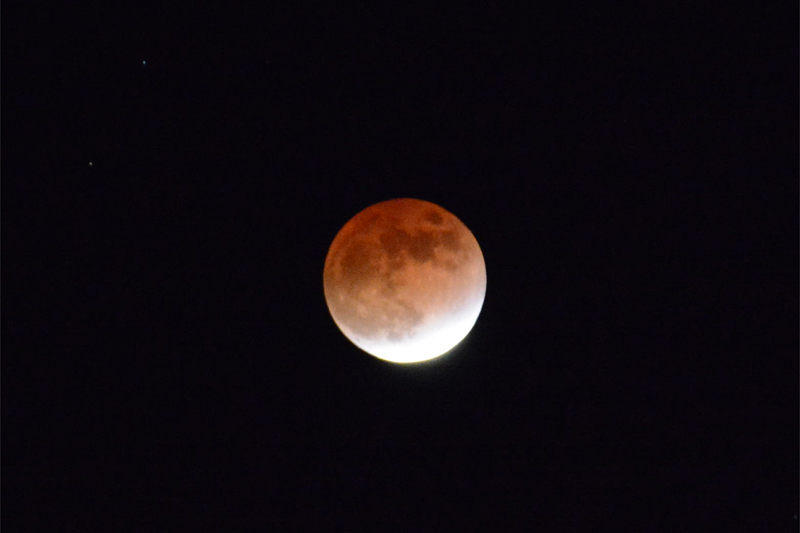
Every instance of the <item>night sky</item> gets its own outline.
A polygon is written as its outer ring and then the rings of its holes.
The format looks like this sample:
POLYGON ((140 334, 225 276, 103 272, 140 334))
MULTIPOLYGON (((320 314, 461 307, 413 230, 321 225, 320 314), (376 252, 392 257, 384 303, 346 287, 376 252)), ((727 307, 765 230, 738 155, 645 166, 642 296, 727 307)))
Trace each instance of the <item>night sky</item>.
POLYGON ((2 14, 2 523, 4 531, 798 531, 798 6, 667 2, 668 6, 504 9, 421 5, 391 12, 383 6, 273 9, 275 3, 146 5, 4 2, 2 14), (336 233, 354 214, 375 203, 402 196, 433 201, 458 216, 476 236, 485 257, 488 283, 483 310, 471 334, 448 355, 420 365, 392 365, 365 354, 340 334, 328 312, 321 283, 325 255, 336 233))

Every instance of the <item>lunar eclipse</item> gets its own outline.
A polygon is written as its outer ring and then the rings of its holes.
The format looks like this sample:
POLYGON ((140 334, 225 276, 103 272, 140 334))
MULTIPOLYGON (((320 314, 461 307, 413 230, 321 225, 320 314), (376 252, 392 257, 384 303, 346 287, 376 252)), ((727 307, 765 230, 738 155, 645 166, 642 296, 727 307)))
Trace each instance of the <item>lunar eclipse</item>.
POLYGON ((402 198, 381 202, 364 209, 344 225, 332 242, 324 264, 324 292, 327 304, 335 323, 345 336, 358 347, 377 358, 396 363, 410 363, 428 360, 446 353, 465 338, 475 324, 483 304, 486 290, 486 272, 483 254, 473 234, 456 216, 436 204, 422 200, 402 198))

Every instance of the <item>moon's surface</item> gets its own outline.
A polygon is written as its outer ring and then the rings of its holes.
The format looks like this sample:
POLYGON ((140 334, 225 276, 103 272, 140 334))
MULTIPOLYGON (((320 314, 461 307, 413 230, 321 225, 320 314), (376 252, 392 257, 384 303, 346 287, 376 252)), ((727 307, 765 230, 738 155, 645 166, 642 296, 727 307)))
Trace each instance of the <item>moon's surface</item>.
POLYGON ((344 225, 332 242, 324 266, 324 292, 328 307, 337 326, 350 341, 368 353, 383 360, 400 363, 425 361, 444 354, 465 338, 474 325, 483 305, 486 289, 486 272, 483 254, 473 234, 456 216, 439 206, 427 201, 403 198, 381 202, 364 209, 344 225))

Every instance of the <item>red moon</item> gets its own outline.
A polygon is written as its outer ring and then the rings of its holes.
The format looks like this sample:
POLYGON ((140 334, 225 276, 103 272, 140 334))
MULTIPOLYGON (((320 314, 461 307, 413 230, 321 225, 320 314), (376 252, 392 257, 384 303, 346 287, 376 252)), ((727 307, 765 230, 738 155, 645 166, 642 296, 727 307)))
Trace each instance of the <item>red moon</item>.
POLYGON ((436 204, 422 200, 402 198, 381 202, 364 209, 344 225, 332 242, 325 261, 323 277, 326 302, 335 323, 345 336, 359 348, 380 359, 400 363, 425 361, 446 353, 466 337, 476 322, 484 301, 486 289, 486 272, 483 254, 473 234, 456 216, 436 204))

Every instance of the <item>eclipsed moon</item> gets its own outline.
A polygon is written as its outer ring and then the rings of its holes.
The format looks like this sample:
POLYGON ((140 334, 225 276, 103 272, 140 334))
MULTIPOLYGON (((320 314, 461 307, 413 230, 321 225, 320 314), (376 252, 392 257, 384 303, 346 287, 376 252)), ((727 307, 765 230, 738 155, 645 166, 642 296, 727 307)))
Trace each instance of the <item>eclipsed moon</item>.
POLYGON ((393 199, 370 206, 348 221, 335 237, 327 254, 324 269, 324 292, 328 307, 337 326, 350 341, 371 355, 390 362, 407 363, 428 360, 444 354, 465 338, 475 324, 483 304, 486 290, 486 272, 483 254, 473 234, 456 216, 434 203, 415 199, 393 199))

